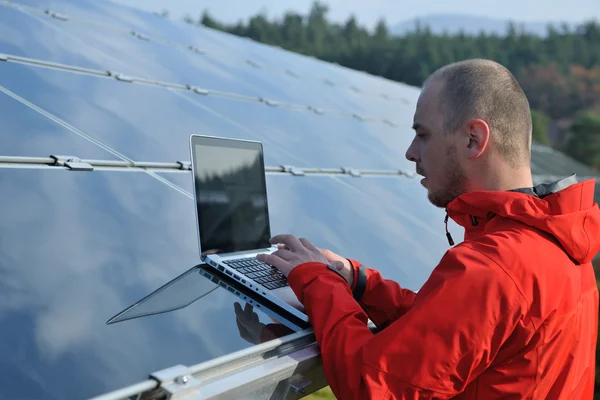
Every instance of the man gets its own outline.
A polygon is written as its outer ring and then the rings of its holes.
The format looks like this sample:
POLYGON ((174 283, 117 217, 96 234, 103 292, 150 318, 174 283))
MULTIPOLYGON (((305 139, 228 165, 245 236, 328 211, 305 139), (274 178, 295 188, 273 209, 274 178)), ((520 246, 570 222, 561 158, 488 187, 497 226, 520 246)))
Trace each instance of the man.
POLYGON ((470 60, 449 65, 435 72, 424 84, 414 115, 415 137, 405 156, 415 163, 432 204, 444 208, 452 219, 465 228, 464 241, 448 250, 418 294, 400 287, 397 283, 383 279, 377 271, 363 268, 357 261, 349 262, 331 252, 318 250, 308 240, 282 234, 271 239, 282 246, 272 255, 259 257, 283 272, 308 313, 321 349, 325 374, 335 395, 341 399, 592 399, 595 368, 595 350, 598 328, 598 290, 590 261, 600 249, 600 211, 593 201, 594 181, 578 183, 572 178, 533 188, 530 166, 531 118, 528 101, 512 74, 499 64, 485 60, 470 60), (374 335, 366 325, 368 316, 382 330, 374 335), (338 261, 339 274, 329 265, 338 261))

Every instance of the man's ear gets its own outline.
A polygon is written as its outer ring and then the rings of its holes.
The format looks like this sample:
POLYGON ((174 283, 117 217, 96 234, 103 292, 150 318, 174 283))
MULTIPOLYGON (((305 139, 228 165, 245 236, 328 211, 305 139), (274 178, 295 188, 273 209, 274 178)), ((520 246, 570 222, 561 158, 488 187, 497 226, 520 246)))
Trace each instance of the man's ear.
POLYGON ((471 119, 466 126, 468 143, 467 144, 467 154, 469 159, 477 158, 483 154, 487 147, 490 140, 490 129, 488 124, 484 121, 480 119, 471 119))

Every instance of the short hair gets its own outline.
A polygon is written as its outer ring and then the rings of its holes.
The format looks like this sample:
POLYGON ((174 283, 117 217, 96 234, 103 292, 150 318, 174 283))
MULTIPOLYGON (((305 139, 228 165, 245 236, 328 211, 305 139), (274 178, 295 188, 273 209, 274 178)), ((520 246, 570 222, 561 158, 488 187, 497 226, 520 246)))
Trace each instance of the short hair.
POLYGON ((490 128, 492 140, 497 144, 500 154, 515 168, 531 163, 532 120, 529 102, 523 90, 511 72, 499 63, 490 60, 480 59, 469 59, 444 66, 433 73, 426 81, 439 80, 442 86, 440 91, 439 104, 445 123, 445 129, 448 133, 455 132, 471 118, 479 118, 485 120, 490 128))

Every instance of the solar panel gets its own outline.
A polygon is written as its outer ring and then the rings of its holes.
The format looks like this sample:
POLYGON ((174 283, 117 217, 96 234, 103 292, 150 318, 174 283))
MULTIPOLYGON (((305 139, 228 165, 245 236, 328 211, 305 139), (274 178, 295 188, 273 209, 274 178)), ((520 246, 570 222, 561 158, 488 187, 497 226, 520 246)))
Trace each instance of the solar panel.
MULTIPOLYGON (((192 201, 143 172, 103 172, 83 173, 54 170, 0 168, 0 224, 4 232, 11 232, 0 241, 0 288, 2 331, 0 345, 4 375, 0 398, 85 398, 144 379, 150 372, 182 363, 192 364, 252 346, 239 336, 233 302, 240 301, 226 290, 219 290, 181 310, 111 325, 104 324, 110 317, 198 263, 192 201)), ((211 281, 201 279, 196 282, 196 290, 206 293, 215 286, 211 281)), ((261 322, 272 322, 258 310, 261 322)))
POLYGON ((91 159, 117 160, 116 156, 109 151, 89 141, 84 134, 68 126, 63 126, 43 115, 38 111, 36 106, 25 99, 10 92, 6 93, 0 86, 0 108, 2 117, 2 129, 0 129, 0 140, 2 144, 2 155, 26 157, 48 157, 52 155, 77 155, 81 158, 91 159))
MULTIPOLYGON (((0 319, 2 323, 0 371, 5 375, 0 398, 84 398, 135 383, 154 371, 179 364, 191 365, 252 346, 240 336, 233 304, 240 299, 190 270, 199 263, 190 171, 178 171, 176 162, 189 163, 188 137, 193 133, 258 140, 264 143, 273 234, 285 232, 309 238, 316 245, 359 260, 411 289, 418 290, 447 248, 443 211, 427 203, 425 189, 409 173, 415 167, 403 157, 412 136, 410 127, 419 89, 202 27, 194 27, 108 2, 84 0, 1 0, 0 5, 0 114, 3 123, 0 167, 5 166, 9 157, 41 157, 37 160, 15 159, 11 168, 0 168, 0 223, 6 234, 0 242, 0 319), (51 154, 73 156, 89 161, 92 172, 78 172, 52 166, 51 154), (174 279, 177 285, 144 303, 117 324, 105 325, 108 319, 174 279), (160 169, 153 172, 140 170, 140 161, 160 169)), ((566 156, 553 163, 536 147, 533 167, 536 174, 570 174, 575 167, 566 156)), ((457 244, 462 238, 462 229, 450 222, 450 230, 457 244)), ((260 322, 271 322, 270 316, 258 310, 260 322)))

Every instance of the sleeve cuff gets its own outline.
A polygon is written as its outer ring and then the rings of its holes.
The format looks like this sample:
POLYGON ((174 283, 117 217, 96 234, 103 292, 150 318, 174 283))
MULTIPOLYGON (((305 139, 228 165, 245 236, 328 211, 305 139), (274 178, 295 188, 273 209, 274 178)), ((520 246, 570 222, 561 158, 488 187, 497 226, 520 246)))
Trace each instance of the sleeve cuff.
POLYGON ((303 295, 304 288, 319 276, 322 275, 328 275, 337 276, 340 278, 334 278, 336 281, 340 279, 340 283, 343 282, 347 288, 348 287, 346 279, 334 267, 330 267, 328 264, 317 262, 310 262, 299 265, 291 271, 287 278, 288 283, 300 301, 303 302, 302 293, 303 295))

